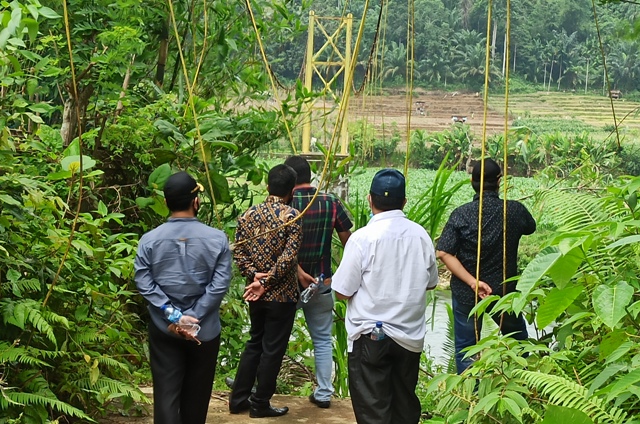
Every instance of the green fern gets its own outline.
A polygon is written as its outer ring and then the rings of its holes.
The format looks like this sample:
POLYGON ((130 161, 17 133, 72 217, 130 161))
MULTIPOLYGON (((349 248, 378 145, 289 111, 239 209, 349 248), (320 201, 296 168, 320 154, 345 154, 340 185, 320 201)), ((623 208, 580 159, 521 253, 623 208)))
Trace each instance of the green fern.
POLYGON ((56 399, 38 394, 8 391, 2 390, 2 397, 0 397, 0 410, 6 410, 10 404, 23 406, 23 407, 35 405, 39 405, 59 411, 64 414, 87 420, 91 422, 95 422, 92 418, 87 415, 81 410, 74 407, 66 403, 56 399))
POLYGON ((569 379, 558 376, 534 371, 522 370, 514 370, 514 375, 522 379, 530 388, 535 389, 548 399, 551 404, 573 408, 580 410, 587 414, 595 423, 623 423, 627 421, 628 417, 624 411, 609 404, 602 399, 596 396, 589 396, 586 388, 569 379))
POLYGON ((104 376, 100 376, 95 383, 92 383, 90 378, 79 378, 75 383, 77 387, 87 390, 110 393, 110 396, 114 397, 118 395, 129 396, 133 401, 138 402, 150 403, 150 401, 136 386, 109 378, 104 376))
POLYGON ((0 342, 0 364, 4 364, 10 362, 15 362, 32 366, 37 366, 50 367, 51 365, 44 361, 34 356, 31 349, 20 346, 11 345, 5 342, 0 342))

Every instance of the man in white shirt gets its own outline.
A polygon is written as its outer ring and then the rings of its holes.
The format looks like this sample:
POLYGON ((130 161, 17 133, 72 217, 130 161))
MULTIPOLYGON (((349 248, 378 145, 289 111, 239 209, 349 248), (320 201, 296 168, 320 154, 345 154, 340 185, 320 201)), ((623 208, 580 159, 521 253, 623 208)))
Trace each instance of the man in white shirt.
POLYGON ((354 233, 347 242, 341 263, 333 277, 332 286, 338 299, 347 299, 346 327, 349 340, 349 385, 357 423, 378 424, 415 424, 419 422, 421 410, 419 399, 415 393, 426 328, 426 291, 436 287, 438 278, 435 250, 431 239, 424 228, 408 219, 402 211, 406 201, 404 175, 395 169, 382 169, 374 176, 368 199, 374 216, 367 225, 354 233), (377 322, 381 322, 385 337, 374 341, 370 336, 377 322))

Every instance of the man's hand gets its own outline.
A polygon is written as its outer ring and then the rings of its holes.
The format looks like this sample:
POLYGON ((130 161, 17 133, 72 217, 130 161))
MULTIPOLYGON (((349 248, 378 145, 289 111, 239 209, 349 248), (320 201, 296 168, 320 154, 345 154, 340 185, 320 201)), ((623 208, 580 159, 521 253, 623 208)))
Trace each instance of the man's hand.
POLYGON ((309 274, 307 273, 298 265, 298 280, 304 289, 305 288, 306 288, 311 284, 315 282, 315 278, 309 274))
POLYGON ((186 327, 193 325, 198 323, 200 321, 196 318, 191 316, 183 315, 180 319, 179 324, 170 324, 167 329, 172 333, 187 340, 195 341, 199 346, 201 343, 197 338, 192 331, 189 331, 186 327), (184 325, 185 327, 183 327, 180 325, 184 325))
POLYGON ((264 286, 258 281, 255 281, 245 287, 245 292, 242 297, 247 301, 255 301, 259 300, 262 295, 264 294, 265 290, 264 286))
MULTIPOLYGON (((480 299, 483 299, 490 295, 491 295, 492 291, 491 287, 486 283, 482 281, 478 281, 478 288, 477 292, 480 299)), ((473 288, 475 292, 475 285, 471 287, 473 288)))

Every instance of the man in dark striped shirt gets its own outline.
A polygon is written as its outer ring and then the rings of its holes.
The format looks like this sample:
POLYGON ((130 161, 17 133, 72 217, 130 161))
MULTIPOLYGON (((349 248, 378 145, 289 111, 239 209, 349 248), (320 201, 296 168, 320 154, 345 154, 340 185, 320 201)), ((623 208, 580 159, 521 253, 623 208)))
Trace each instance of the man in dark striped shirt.
POLYGON ((309 163, 302 156, 291 156, 284 162, 296 171, 297 179, 291 206, 304 214, 302 220, 302 229, 303 237, 298 256, 298 278, 303 290, 321 274, 325 277, 324 284, 307 303, 300 303, 314 346, 315 370, 318 386, 308 400, 322 408, 330 408, 330 400, 334 390, 332 383, 332 350, 333 298, 330 284, 332 275, 331 260, 331 248, 332 234, 334 229, 344 246, 351 233, 352 224, 340 200, 335 195, 319 192, 310 184, 311 174, 309 163))

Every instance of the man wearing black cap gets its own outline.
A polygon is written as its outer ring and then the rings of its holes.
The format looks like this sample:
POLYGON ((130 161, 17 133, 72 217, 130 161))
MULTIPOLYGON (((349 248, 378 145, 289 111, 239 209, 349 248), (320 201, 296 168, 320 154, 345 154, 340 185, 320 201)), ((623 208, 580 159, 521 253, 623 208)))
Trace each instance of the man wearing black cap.
POLYGON ((231 255, 227 238, 223 232, 199 222, 196 217, 200 204, 198 196, 203 187, 186 172, 179 172, 170 176, 164 186, 165 201, 171 213, 167 222, 144 235, 140 240, 135 261, 135 281, 141 295, 147 300, 151 321, 149 325, 149 345, 154 397, 154 424, 205 424, 214 377, 220 342, 221 326, 219 316, 220 304, 229 287, 231 276, 231 255), (167 310, 175 312, 167 318, 167 310), (194 323, 201 327, 198 332, 194 323))
MULTIPOLYGON (((492 294, 500 296, 515 291, 516 282, 502 283, 507 279, 517 275, 517 253, 520 237, 531 234, 536 230, 536 222, 523 204, 512 200, 507 201, 506 220, 506 274, 503 273, 503 233, 504 201, 500 199, 498 191, 502 174, 499 165, 491 159, 484 159, 484 170, 480 161, 473 166, 471 182, 476 194, 471 202, 461 206, 454 210, 444 228, 437 245, 437 256, 446 266, 452 275, 451 280, 452 302, 454 317, 454 330, 456 365, 459 375, 473 363, 473 358, 465 358, 465 354, 462 350, 477 343, 482 327, 482 317, 469 317, 471 310, 482 299, 492 294), (478 240, 478 227, 480 204, 480 189, 481 175, 484 171, 482 205, 482 224, 479 275, 476 279, 478 240)), ((500 325, 502 334, 513 333, 513 337, 519 340, 525 340, 528 336, 523 315, 503 314, 502 319, 499 315, 492 318, 500 325)))
POLYGON ((426 291, 436 287, 438 279, 435 251, 430 237, 421 226, 407 219, 402 210, 406 202, 404 176, 395 169, 383 169, 374 175, 368 199, 374 216, 367 225, 353 233, 346 245, 342 260, 333 278, 332 286, 339 299, 348 299, 346 319, 348 338, 349 386, 357 422, 363 424, 419 423, 421 411, 420 402, 415 393, 426 328, 426 291), (379 324, 383 334, 381 338, 375 329, 379 324))

